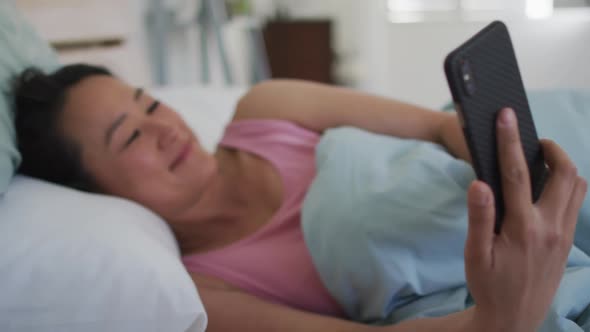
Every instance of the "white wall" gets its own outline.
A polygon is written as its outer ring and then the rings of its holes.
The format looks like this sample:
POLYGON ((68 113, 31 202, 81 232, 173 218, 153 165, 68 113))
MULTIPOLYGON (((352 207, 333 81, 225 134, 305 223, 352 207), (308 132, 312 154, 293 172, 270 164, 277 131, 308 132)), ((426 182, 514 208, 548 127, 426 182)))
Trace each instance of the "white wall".
MULTIPOLYGON (((328 17, 334 20, 333 46, 337 56, 335 70, 338 76, 364 90, 436 108, 450 99, 442 68, 443 56, 487 23, 483 21, 463 21, 395 24, 388 21, 386 0, 253 0, 256 12, 267 17, 273 14, 276 2, 287 4, 293 17, 328 17)), ((557 15, 549 20, 526 21, 522 19, 506 19, 512 34, 524 81, 528 88, 559 87, 590 87, 590 67, 586 64, 590 58, 590 11, 577 15, 557 15)), ((187 32, 175 31, 168 40, 170 82, 176 85, 192 84, 199 81, 199 48, 197 31, 193 29, 187 32)), ((126 7, 131 9, 126 26, 129 36, 129 44, 135 50, 127 68, 150 77, 151 71, 147 69, 148 53, 145 43, 147 37, 143 29, 145 4, 148 0, 125 0, 126 7)), ((210 43, 213 83, 222 83, 221 67, 215 49, 215 43, 210 43)), ((244 61, 244 48, 237 42, 229 50, 231 57, 244 61)), ((57 4, 48 0, 21 0, 44 2, 57 4)), ((149 81, 149 78, 142 77, 136 81, 149 81)), ((75 0, 59 0, 58 3, 70 2, 75 0)), ((245 81, 244 77, 238 77, 238 81, 245 81)))
MULTIPOLYGON (((443 69, 444 56, 489 22, 456 22, 405 23, 388 23, 385 31, 366 31, 368 44, 364 48, 359 61, 367 74, 363 76, 359 85, 361 89, 437 109, 450 98, 443 69), (377 33, 377 37, 371 38, 371 33, 377 33)), ((524 83, 527 88, 578 87, 590 89, 590 14, 587 12, 580 15, 557 15, 550 19, 541 20, 507 19, 506 22, 510 30, 524 83)), ((382 22, 378 24, 372 23, 375 28, 384 27, 382 22)), ((379 22, 379 17, 369 21, 379 22)))
MULTIPOLYGON (((590 88, 590 66, 587 59, 590 59, 590 10, 556 11, 551 19, 531 20, 524 18, 527 0, 510 0, 510 14, 496 13, 496 16, 467 22, 459 17, 453 20, 413 23, 393 23, 388 20, 386 0, 325 0, 321 1, 305 0, 296 1, 274 0, 288 6, 292 15, 298 17, 329 17, 334 19, 335 27, 333 45, 338 57, 336 72, 345 79, 356 82, 355 86, 363 90, 404 100, 434 108, 438 107, 450 100, 443 69, 443 62, 445 55, 495 18, 503 18, 510 30, 524 82, 527 88, 575 87, 590 88)), ((256 0, 270 6, 271 0, 256 0)), ((504 8, 508 0, 502 0, 504 8)))
POLYGON ((141 15, 140 0, 87 0, 83 1, 73 0, 17 0, 16 3, 25 16, 37 30, 43 38, 53 43, 79 43, 96 44, 94 46, 80 47, 59 52, 60 61, 64 64, 82 62, 103 65, 110 69, 118 76, 135 85, 151 85, 151 72, 144 42, 143 19, 141 15), (101 46, 99 42, 105 40, 122 40, 121 44, 112 46, 101 46))
POLYGON ((590 13, 582 10, 580 15, 557 11, 551 19, 529 20, 524 18, 529 0, 495 0, 496 6, 491 6, 492 1, 476 0, 470 1, 496 10, 501 7, 510 14, 498 12, 493 16, 488 15, 483 19, 467 21, 459 16, 444 21, 413 23, 393 23, 388 20, 386 0, 301 0, 297 1, 281 0, 255 0, 254 5, 259 4, 259 11, 268 15, 274 10, 276 4, 286 6, 293 17, 328 17, 334 20, 333 44, 337 59, 334 70, 343 81, 363 90, 404 100, 434 108, 450 100, 442 63, 445 55, 496 17, 501 17, 507 24, 511 32, 526 88, 571 87, 590 87, 590 67, 585 59, 590 58, 590 13))

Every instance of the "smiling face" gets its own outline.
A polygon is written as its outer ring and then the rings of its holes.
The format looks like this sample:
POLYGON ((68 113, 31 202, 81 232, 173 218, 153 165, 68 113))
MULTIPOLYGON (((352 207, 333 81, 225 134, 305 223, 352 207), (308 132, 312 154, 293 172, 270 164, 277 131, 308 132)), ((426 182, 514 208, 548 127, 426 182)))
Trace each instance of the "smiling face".
POLYGON ((203 150, 195 136, 179 115, 169 107, 157 101, 139 89, 133 88, 115 78, 107 76, 92 76, 81 81, 68 91, 63 111, 60 117, 61 130, 66 137, 74 142, 80 147, 82 164, 100 188, 105 193, 133 200, 151 209, 169 221, 177 219, 197 202, 217 170, 217 163, 215 157, 203 150))

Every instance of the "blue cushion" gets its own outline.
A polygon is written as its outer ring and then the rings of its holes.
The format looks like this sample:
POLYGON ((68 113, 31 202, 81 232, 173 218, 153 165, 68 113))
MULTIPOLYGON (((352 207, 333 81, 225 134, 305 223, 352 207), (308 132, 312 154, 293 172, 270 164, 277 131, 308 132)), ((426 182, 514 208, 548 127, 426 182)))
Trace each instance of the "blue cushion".
POLYGON ((12 109, 13 105, 13 97, 11 93, 11 82, 14 76, 30 65, 34 65, 44 70, 52 71, 59 66, 57 56, 47 43, 40 38, 31 25, 27 23, 23 17, 18 11, 12 1, 0 1, 0 8, 0 194, 4 193, 20 161, 20 156, 16 148, 12 109))

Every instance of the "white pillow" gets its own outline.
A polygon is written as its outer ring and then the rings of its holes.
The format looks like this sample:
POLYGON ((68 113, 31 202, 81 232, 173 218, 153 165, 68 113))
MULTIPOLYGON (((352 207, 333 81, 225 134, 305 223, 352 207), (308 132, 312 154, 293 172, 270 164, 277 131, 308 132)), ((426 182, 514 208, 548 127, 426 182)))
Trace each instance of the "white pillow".
POLYGON ((129 201, 117 198, 83 193, 27 177, 17 176, 10 185, 0 204, 0 331, 89 331, 93 332, 122 331, 204 331, 207 321, 205 312, 193 282, 180 261, 176 243, 166 224, 157 216, 146 209, 129 201))

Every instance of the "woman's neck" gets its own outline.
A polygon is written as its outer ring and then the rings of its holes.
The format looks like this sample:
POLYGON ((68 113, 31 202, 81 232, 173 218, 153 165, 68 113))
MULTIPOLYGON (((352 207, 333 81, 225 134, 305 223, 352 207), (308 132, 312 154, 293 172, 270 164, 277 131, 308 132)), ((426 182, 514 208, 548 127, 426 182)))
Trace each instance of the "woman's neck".
POLYGON ((179 243, 182 254, 201 251, 205 248, 209 248, 236 236, 236 233, 241 232, 240 221, 248 212, 249 196, 246 187, 241 185, 242 179, 238 155, 232 151, 220 150, 215 154, 218 164, 218 170, 208 184, 199 200, 183 219, 170 223, 179 243))

